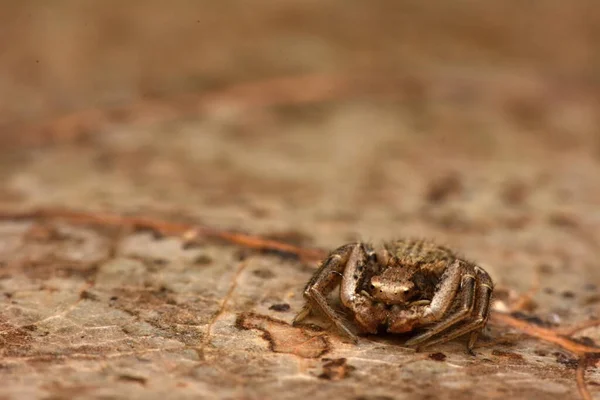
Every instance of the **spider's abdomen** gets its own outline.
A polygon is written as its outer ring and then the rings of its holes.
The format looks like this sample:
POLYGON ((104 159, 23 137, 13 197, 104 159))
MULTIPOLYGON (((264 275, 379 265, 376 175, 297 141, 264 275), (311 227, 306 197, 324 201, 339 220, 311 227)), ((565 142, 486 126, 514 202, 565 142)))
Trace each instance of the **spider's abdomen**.
POLYGON ((401 239, 388 245, 389 250, 397 259, 397 261, 400 265, 430 269, 435 271, 436 275, 441 275, 448 264, 459 257, 451 250, 427 240, 401 239))

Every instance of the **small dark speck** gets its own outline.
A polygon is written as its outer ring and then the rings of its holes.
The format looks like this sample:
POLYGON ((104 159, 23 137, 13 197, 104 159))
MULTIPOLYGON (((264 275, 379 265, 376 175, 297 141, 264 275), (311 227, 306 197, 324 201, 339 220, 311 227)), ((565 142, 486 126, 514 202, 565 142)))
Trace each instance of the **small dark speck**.
POLYGON ((252 272, 254 276, 256 276, 263 279, 270 279, 276 276, 275 275, 272 271, 271 271, 267 269, 257 269, 252 272))
POLYGON ((591 338, 586 336, 582 336, 582 337, 571 339, 586 346, 595 347, 596 345, 595 341, 591 338))
POLYGON ((571 299, 575 297, 575 293, 574 293, 571 291, 565 291, 563 292, 562 293, 562 297, 566 298, 571 299))
POLYGON ((119 380, 132 382, 142 384, 140 385, 145 385, 147 381, 147 379, 143 377, 135 376, 131 375, 127 375, 123 374, 118 377, 119 380))
POLYGON ((521 361, 523 360, 523 356, 519 354, 513 352, 497 350, 493 350, 492 353, 493 356, 506 358, 507 359, 515 361, 521 361))
POLYGON ((163 266, 168 264, 168 261, 164 259, 157 258, 152 260, 155 265, 159 266, 163 266))
POLYGON ((246 249, 241 249, 237 251, 236 252, 234 256, 236 260, 240 262, 244 261, 250 256, 250 252, 246 249))
POLYGON ((544 293, 551 295, 555 293, 554 289, 549 287, 547 287, 543 289, 544 293))
POLYGON ((202 265, 202 266, 206 265, 210 265, 213 261, 213 260, 210 256, 203 254, 201 254, 194 259, 193 262, 196 265, 202 265))
POLYGON ((273 310, 279 312, 285 312, 290 310, 290 305, 286 303, 277 303, 279 304, 274 304, 269 307, 270 310, 273 310))
POLYGON ((162 294, 167 293, 169 290, 166 286, 162 285, 158 288, 158 292, 162 294))
POLYGON ((556 352, 552 354, 556 356, 556 361, 561 364, 570 369, 576 369, 579 363, 577 359, 570 357, 567 355, 563 353, 559 352, 556 352))
POLYGON ((533 315, 529 315, 522 312, 514 312, 510 314, 515 318, 526 321, 535 325, 543 327, 552 327, 557 325, 550 322, 546 321, 545 321, 538 317, 533 315))
POLYGON ((114 301, 118 300, 118 297, 116 296, 112 296, 111 298, 110 296, 110 301, 114 301))
POLYGON ((89 300, 96 301, 98 300, 98 296, 97 295, 86 290, 85 290, 80 293, 80 299, 85 300, 89 300))
POLYGON ((165 238, 164 234, 158 231, 154 230, 152 230, 151 232, 150 230, 153 239, 156 240, 160 240, 165 238))
POLYGON ((183 243, 182 244, 182 248, 183 250, 187 250, 196 248, 200 248, 204 246, 199 242, 197 241, 187 241, 183 243))
POLYGON ((545 274, 550 274, 552 273, 554 269, 551 265, 544 263, 542 265, 541 263, 538 267, 539 272, 545 274))
POLYGON ((443 353, 441 352, 437 352, 435 353, 430 353, 428 356, 429 359, 436 361, 441 361, 439 362, 446 360, 447 356, 443 353))
POLYGON ((539 356, 547 356, 548 354, 548 352, 544 350, 539 349, 535 349, 537 350, 534 350, 534 353, 539 356))
POLYGON ((587 283, 584 285, 584 289, 588 291, 593 291, 597 290, 597 285, 596 285, 592 283, 587 283))

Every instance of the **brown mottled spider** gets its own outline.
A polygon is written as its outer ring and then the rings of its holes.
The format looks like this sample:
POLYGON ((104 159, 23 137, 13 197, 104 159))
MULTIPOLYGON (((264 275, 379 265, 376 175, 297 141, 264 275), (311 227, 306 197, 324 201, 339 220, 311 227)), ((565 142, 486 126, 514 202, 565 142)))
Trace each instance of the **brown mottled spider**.
POLYGON ((377 254, 369 245, 362 243, 347 244, 331 252, 305 287, 304 294, 307 303, 294 319, 294 325, 307 317, 312 310, 322 312, 335 324, 337 328, 356 343, 358 339, 350 325, 328 302, 327 297, 339 283, 341 302, 344 308, 351 312, 360 332, 376 334, 381 328, 393 333, 405 333, 424 327, 424 331, 405 342, 410 346, 423 347, 446 342, 469 333, 467 348, 470 353, 488 318, 493 284, 487 272, 480 267, 459 257, 451 250, 428 241, 418 240, 400 240, 384 244, 383 250, 377 254))

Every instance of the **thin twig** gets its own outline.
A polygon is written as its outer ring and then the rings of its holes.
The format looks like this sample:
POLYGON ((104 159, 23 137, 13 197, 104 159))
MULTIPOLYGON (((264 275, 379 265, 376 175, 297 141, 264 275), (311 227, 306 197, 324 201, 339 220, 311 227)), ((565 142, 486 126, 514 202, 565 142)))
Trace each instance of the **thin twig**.
POLYGON ((31 211, 22 212, 0 211, 0 219, 62 220, 75 225, 83 225, 121 228, 135 230, 149 230, 167 236, 178 236, 189 242, 202 238, 209 238, 221 240, 255 250, 279 252, 296 256, 304 262, 314 262, 320 260, 326 256, 326 251, 319 249, 301 247, 253 235, 223 230, 190 223, 174 222, 152 217, 128 216, 105 212, 91 212, 60 209, 39 209, 31 211))
POLYGON ((572 340, 571 339, 552 330, 536 326, 503 313, 497 312, 491 315, 491 320, 495 322, 499 322, 510 326, 523 332, 528 335, 543 341, 555 344, 572 353, 579 357, 579 361, 576 373, 576 379, 578 391, 583 400, 593 400, 585 381, 585 371, 587 364, 587 359, 588 355, 593 353, 597 354, 600 353, 600 348, 583 345, 572 340))
POLYGON ((490 319, 494 322, 507 325, 519 330, 528 335, 549 343, 553 343, 574 354, 580 356, 590 353, 600 353, 600 348, 588 346, 578 343, 567 337, 552 330, 537 326, 516 318, 504 313, 496 312, 492 314, 490 319))
POLYGON ((579 359, 579 361, 576 372, 576 376, 577 388, 580 395, 583 400, 593 400, 585 381, 585 371, 587 364, 587 360, 585 356, 584 356, 579 359))

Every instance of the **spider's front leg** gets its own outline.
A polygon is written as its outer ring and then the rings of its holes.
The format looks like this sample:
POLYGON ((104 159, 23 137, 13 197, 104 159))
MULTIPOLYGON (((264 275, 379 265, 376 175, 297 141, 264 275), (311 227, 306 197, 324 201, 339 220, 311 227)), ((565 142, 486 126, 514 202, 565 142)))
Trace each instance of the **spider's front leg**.
POLYGON ((467 343, 467 349, 469 353, 474 354, 472 350, 478 338, 479 334, 487 322, 489 315, 490 306, 493 289, 493 283, 488 273, 479 267, 474 266, 473 271, 476 277, 476 290, 474 294, 474 306, 472 311, 468 316, 467 321, 463 324, 457 324, 451 327, 439 337, 428 343, 427 345, 432 345, 449 341, 469 333, 471 334, 467 343))
MULTIPOLYGON (((390 319, 387 330, 392 333, 404 333, 410 331, 416 326, 428 325, 440 320, 447 312, 452 305, 461 284, 462 273, 461 272, 463 268, 459 260, 455 260, 446 269, 442 277, 435 293, 431 301, 428 305, 417 305, 412 307, 408 310, 397 313, 390 319)), ((415 337, 405 343, 410 346, 422 343, 434 334, 438 332, 434 326, 431 330, 415 337)))
MULTIPOLYGON (((433 299, 432 306, 439 293, 439 304, 444 304, 444 307, 438 307, 438 314, 429 314, 439 322, 429 328, 426 332, 413 338, 405 343, 410 346, 417 345, 431 346, 435 344, 444 343, 471 332, 467 347, 468 351, 472 354, 472 349, 477 339, 479 332, 484 326, 487 321, 493 285, 490 276, 481 268, 457 259, 458 269, 446 271, 450 274, 440 286, 440 290, 433 299), (457 307, 450 315, 444 315, 454 302, 454 297, 443 293, 441 289, 449 278, 460 279, 460 287, 456 288, 460 294, 460 299, 457 307), (439 334, 437 338, 432 337, 439 334)), ((426 322, 427 313, 424 313, 424 322, 426 322)))
POLYGON ((304 295, 306 303, 302 310, 298 313, 293 322, 294 325, 306 318, 314 310, 322 312, 327 317, 335 324, 337 328, 356 343, 359 340, 352 330, 350 324, 337 312, 332 307, 327 300, 327 296, 341 282, 348 265, 355 265, 359 259, 363 259, 367 256, 365 251, 360 243, 356 243, 343 246, 335 250, 322 262, 320 267, 315 273, 304 289, 304 295))

